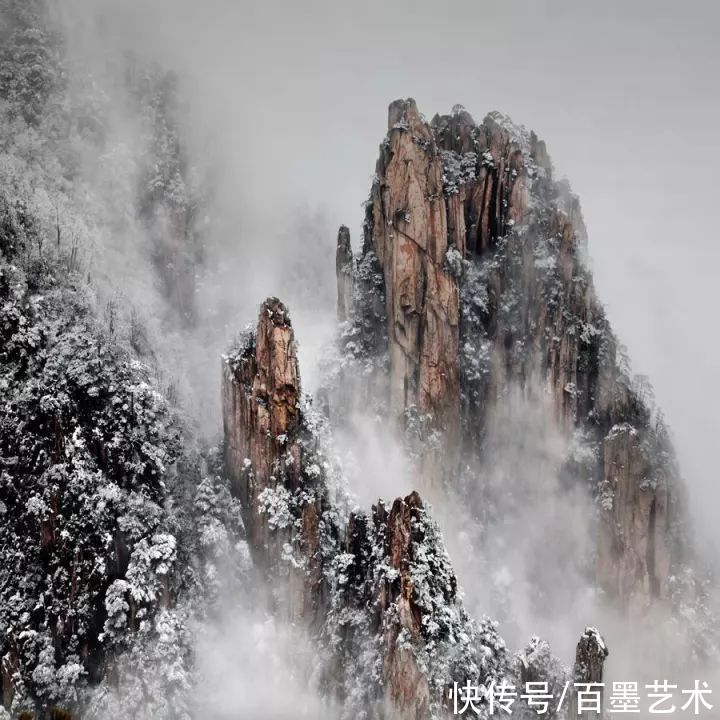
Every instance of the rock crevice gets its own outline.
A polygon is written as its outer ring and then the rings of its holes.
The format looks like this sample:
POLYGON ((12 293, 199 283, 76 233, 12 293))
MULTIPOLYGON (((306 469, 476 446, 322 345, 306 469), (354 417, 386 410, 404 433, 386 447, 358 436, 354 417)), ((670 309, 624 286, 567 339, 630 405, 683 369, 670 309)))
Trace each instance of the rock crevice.
POLYGON ((256 332, 246 333, 223 362, 223 381, 226 470, 241 501, 251 553, 273 585, 274 597, 288 618, 309 628, 318 643, 322 665, 318 673, 326 690, 346 706, 364 712, 374 707, 377 717, 419 719, 449 716, 448 691, 453 682, 486 682, 510 672, 506 649, 492 622, 474 623, 464 611, 452 567, 440 535, 417 492, 394 500, 389 510, 381 500, 368 515, 355 511, 343 519, 342 505, 331 502, 327 462, 310 408, 302 403, 293 330, 285 306, 273 297, 262 305, 256 332))
POLYGON ((672 564, 679 558, 686 540, 678 534, 681 484, 669 438, 655 410, 636 386, 596 293, 587 263, 587 237, 578 200, 563 182, 555 182, 548 152, 542 140, 499 113, 490 113, 480 125, 460 105, 427 123, 412 99, 393 101, 367 207, 362 253, 352 261, 347 230, 341 229, 338 248, 338 314, 348 322, 353 359, 358 360, 358 337, 386 338, 387 342, 361 346, 362 377, 367 377, 368 358, 374 357, 375 379, 367 382, 369 398, 375 393, 390 422, 398 422, 416 436, 420 485, 442 495, 444 489, 457 490, 457 480, 468 466, 493 463, 485 441, 494 412, 518 386, 527 397, 550 398, 557 427, 569 441, 582 436, 584 456, 596 458, 585 468, 569 461, 561 471, 600 505, 595 579, 608 596, 635 613, 667 597, 672 564), (616 426, 632 427, 638 440, 630 450, 612 432, 616 426), (382 284, 369 283, 359 268, 376 267, 382 284), (377 313, 377 302, 385 302, 385 313, 377 313))

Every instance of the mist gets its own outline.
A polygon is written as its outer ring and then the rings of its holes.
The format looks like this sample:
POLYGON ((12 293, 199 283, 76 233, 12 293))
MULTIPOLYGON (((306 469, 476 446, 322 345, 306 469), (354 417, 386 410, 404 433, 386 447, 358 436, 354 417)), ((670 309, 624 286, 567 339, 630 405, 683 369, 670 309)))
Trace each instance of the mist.
POLYGON ((194 698, 195 716, 216 718, 220 720, 262 718, 270 720, 290 720, 294 718, 313 720, 334 720, 338 715, 312 686, 307 672, 316 651, 301 628, 286 622, 271 613, 260 584, 261 591, 253 593, 245 590, 243 604, 238 604, 237 596, 225 598, 226 608, 215 621, 206 622, 198 630, 198 644, 196 649, 197 691, 194 698))
MULTIPOLYGON (((268 292, 288 246, 282 241, 295 224, 277 220, 299 206, 322 211, 330 231, 343 222, 350 226, 356 243, 378 144, 385 131, 385 107, 395 97, 413 96, 429 116, 461 101, 478 119, 492 108, 506 112, 545 138, 559 174, 566 175, 582 200, 596 282, 619 338, 627 345, 636 371, 649 376, 675 436, 682 467, 691 488, 691 506, 708 541, 718 545, 720 534, 710 509, 716 496, 711 445, 720 428, 714 408, 720 397, 713 371, 718 339, 705 331, 714 325, 713 273, 720 257, 710 213, 716 185, 711 174, 720 156, 715 130, 720 119, 720 105, 711 89, 720 54, 716 42, 720 16, 712 1, 614 3, 592 6, 569 2, 511 2, 501 5, 460 2, 438 14, 434 3, 238 3, 226 1, 76 2, 75 6, 103 19, 94 50, 104 55, 110 47, 139 50, 180 73, 187 106, 187 125, 199 158, 212 163, 218 173, 216 204, 224 220, 217 247, 223 264, 252 307, 234 307, 239 323, 268 292), (245 249, 264 256, 253 269, 237 266, 245 249)), ((319 255, 317 270, 332 283, 332 260, 319 255)), ((328 252, 332 254, 332 237, 323 236, 328 252)))
MULTIPOLYGON (((439 14, 437 3, 279 3, 75 0, 63 10, 75 62, 106 70, 97 77, 115 108, 117 146, 138 143, 138 133, 112 83, 129 50, 155 60, 178 73, 183 107, 182 128, 192 161, 210 172, 212 191, 203 220, 207 251, 197 284, 198 327, 185 333, 154 326, 165 371, 179 373, 184 403, 193 409, 206 438, 219 436, 219 357, 236 332, 256 320, 258 304, 272 294, 288 302, 299 343, 304 390, 314 393, 323 383, 320 360, 335 331, 334 236, 340 223, 349 224, 356 249, 378 145, 386 131, 386 105, 396 97, 414 96, 428 117, 462 102, 477 120, 493 108, 507 113, 545 138, 557 170, 581 197, 597 289, 637 371, 649 376, 674 437, 699 536, 710 548, 720 548, 713 442, 720 432, 717 404, 714 275, 720 256, 710 215, 720 148, 716 139, 720 102, 712 91, 720 55, 716 40, 720 15, 711 2, 604 3, 602 8, 569 2, 456 3, 439 14), (677 45, 668 52, 668 35, 677 45)), ((589 497, 563 490, 557 472, 573 441, 549 428, 544 400, 517 395, 499 408, 488 466, 477 470, 491 486, 508 488, 508 503, 532 496, 532 510, 512 518, 500 507, 477 538, 477 516, 449 517, 435 499, 435 507, 471 613, 500 616, 503 631, 517 649, 535 632, 548 638, 557 654, 570 663, 577 636, 586 624, 597 623, 620 647, 615 673, 635 666, 651 649, 623 636, 625 625, 606 611, 583 577, 594 529, 589 497), (537 567, 547 568, 537 595, 537 567), (462 548, 475 547, 472 559, 462 548)), ((211 681, 213 717, 237 717, 237 692, 251 699, 240 716, 288 717, 304 706, 307 717, 317 717, 321 707, 292 669, 299 661, 292 632, 250 613, 207 628, 198 652, 200 666, 211 681), (252 669, 267 645, 276 649, 270 685, 252 669), (277 678, 289 678, 289 703, 268 709, 263 700, 280 697, 277 678), (243 687, 228 689, 231 678, 243 678, 243 687)), ((334 436, 353 493, 361 506, 413 490, 413 476, 397 440, 361 413, 353 421, 354 432, 334 436)), ((116 287, 151 320, 164 314, 143 250, 143 230, 131 226, 97 262, 110 298, 116 287)), ((117 207, 130 190, 108 185, 103 202, 117 207)), ((103 169, 88 165, 90 178, 103 169)))

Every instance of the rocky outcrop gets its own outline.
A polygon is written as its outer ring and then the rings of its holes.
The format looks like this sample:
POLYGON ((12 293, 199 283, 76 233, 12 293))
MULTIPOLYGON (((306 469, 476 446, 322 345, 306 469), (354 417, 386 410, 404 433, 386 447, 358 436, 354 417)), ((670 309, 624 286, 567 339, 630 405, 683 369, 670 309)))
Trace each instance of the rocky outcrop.
MULTIPOLYGON (((499 124, 490 120, 479 129, 464 110, 443 118, 436 117, 432 126, 422 118, 413 100, 392 102, 389 110, 388 135, 381 148, 366 215, 362 265, 372 255, 382 272, 387 342, 389 411, 396 418, 409 411, 431 421, 424 435, 439 431, 445 439, 440 447, 422 439, 420 453, 426 486, 445 481, 455 466, 461 442, 461 332, 459 287, 465 258, 488 249, 507 229, 523 221, 528 205, 527 174, 521 148, 499 124)), ((348 280, 338 264, 338 316, 353 315, 362 326, 372 322, 362 305, 349 314, 346 303, 348 280)), ((337 255, 347 269, 345 234, 341 228, 337 255)))
POLYGON ((231 354, 223 358, 223 402, 225 449, 225 466, 234 490, 241 502, 247 537, 255 562, 274 578, 280 573, 287 576, 289 591, 284 603, 290 618, 314 619, 321 612, 322 590, 319 520, 323 510, 324 497, 322 492, 316 493, 310 478, 303 478, 303 472, 307 472, 301 440, 300 383, 294 334, 285 305, 275 298, 270 298, 262 306, 256 332, 245 334, 231 354), (294 546, 297 553, 293 563, 280 570, 281 561, 288 545, 294 546), (308 490, 297 503, 294 495, 302 488, 308 490))
POLYGON ((574 672, 575 683, 603 683, 604 663, 609 654, 606 644, 604 640, 597 629, 593 627, 587 627, 577 644, 574 672))
POLYGON ((302 401, 292 325, 284 305, 273 297, 262 305, 257 330, 244 335, 223 361, 223 384, 226 469, 242 504, 248 540, 254 558, 273 583, 275 600, 293 621, 301 622, 310 628, 318 644, 323 687, 346 707, 365 712, 374 708, 378 717, 419 720, 450 715, 447 692, 454 682, 482 684, 510 672, 504 645, 491 622, 474 623, 462 609, 457 582, 437 528, 416 492, 394 501, 389 509, 380 501, 368 515, 356 512, 342 518, 342 497, 330 502, 329 459, 324 456, 317 419, 302 401))
POLYGON ((603 681, 604 663, 609 654, 605 641, 595 627, 588 627, 581 637, 576 650, 576 656, 574 668, 574 692, 572 698, 572 705, 569 717, 575 718, 579 717, 585 720, 596 719, 601 715, 600 710, 604 707, 603 700, 603 681))
POLYGON ((382 505, 374 509, 374 519, 377 525, 382 525, 387 563, 391 570, 390 581, 387 577, 379 589, 379 609, 383 614, 393 607, 394 620, 384 628, 383 645, 383 671, 390 687, 393 704, 406 708, 412 717, 423 717, 429 714, 430 694, 428 678, 420 672, 412 650, 397 642, 401 633, 406 632, 410 638, 420 638, 422 629, 422 612, 413 596, 413 583, 411 575, 412 551, 412 525, 421 520, 422 503, 418 494, 414 493, 403 500, 396 500, 389 514, 382 505))
POLYGON ((366 214, 364 243, 360 257, 350 261, 348 232, 341 228, 338 249, 338 315, 351 324, 342 337, 347 354, 360 363, 348 372, 368 377, 369 358, 374 358, 375 379, 363 397, 384 396, 389 419, 403 418, 408 432, 417 435, 418 470, 422 488, 452 487, 467 468, 493 462, 484 441, 496 406, 516 387, 526 396, 551 397, 557 427, 566 437, 582 438, 584 456, 596 458, 582 469, 569 460, 563 474, 576 477, 601 506, 596 579, 608 596, 636 612, 667 596, 664 588, 684 541, 677 529, 679 478, 666 432, 651 405, 634 386, 593 284, 586 262, 587 237, 578 201, 564 182, 555 182, 545 143, 496 112, 479 124, 460 106, 426 123, 412 99, 390 104, 387 136, 382 144, 366 214), (611 431, 622 424, 633 428, 638 439, 631 449, 611 431), (384 302, 385 313, 377 312, 377 302, 384 302), (367 279, 379 275, 380 285, 367 279))
POLYGON ((600 584, 606 591, 616 593, 623 603, 639 614, 646 608, 648 598, 668 598, 667 580, 671 565, 671 548, 669 540, 669 490, 666 477, 662 474, 656 475, 638 431, 628 424, 614 427, 603 441, 603 463, 606 498, 602 508, 602 521, 598 557, 598 577, 600 584))
MULTIPOLYGON (((230 472, 235 490, 246 508, 256 507, 258 497, 267 486, 275 465, 286 452, 293 460, 287 468, 295 478, 299 475, 299 451, 296 444, 286 449, 288 433, 295 434, 298 428, 300 387, 294 336, 284 305, 278 299, 269 299, 262 307, 256 335, 252 337, 245 337, 234 355, 224 358, 224 418, 226 466, 230 472), (246 472, 246 467, 253 467, 253 474, 246 472)), ((254 546, 261 546, 267 534, 267 527, 261 519, 247 516, 246 525, 254 546)))
POLYGON ((456 106, 450 116, 434 116, 432 123, 433 137, 442 155, 444 163, 444 185, 452 240, 463 256, 479 254, 490 248, 511 227, 525 219, 528 203, 527 170, 521 145, 493 116, 489 116, 482 125, 476 125, 471 115, 460 106, 456 106))
POLYGON ((350 232, 346 226, 341 226, 338 233, 336 256, 337 302, 338 321, 343 322, 347 320, 352 312, 354 276, 353 259, 350 232))
MULTIPOLYGON (((513 392, 549 398, 558 432, 571 439, 575 450, 562 467, 564 487, 580 482, 597 502, 600 516, 594 578, 607 597, 637 617, 653 603, 669 601, 668 583, 684 540, 678 529, 678 475, 667 433, 644 392, 634 384, 596 294, 585 262, 586 236, 577 199, 552 178, 552 167, 543 142, 495 113, 478 126, 462 108, 427 123, 410 100, 393 103, 366 215, 362 252, 354 258, 347 227, 339 228, 336 259, 342 358, 322 396, 330 418, 339 423, 353 400, 380 410, 418 439, 419 485, 441 496, 444 487, 462 502, 464 487, 452 487, 458 476, 493 460, 485 440, 494 409, 513 392)), ((490 624, 475 625, 462 610, 456 580, 441 538, 418 493, 374 506, 370 514, 350 513, 324 445, 326 421, 302 400, 293 332, 286 308, 275 298, 262 305, 257 331, 245 335, 224 361, 225 462, 243 510, 251 552, 274 581, 276 599, 292 619, 311 627, 323 657, 322 683, 330 695, 385 716, 421 719, 447 714, 448 687, 454 682, 483 681, 512 674, 504 646, 490 624)), ((578 645, 575 682, 599 683, 607 650, 598 632, 588 629, 578 645)), ((554 687, 562 682, 563 671, 538 642, 527 650, 518 677, 550 677, 554 687)))
POLYGON ((456 280, 446 266, 449 247, 446 204, 443 192, 443 163, 429 126, 421 117, 413 101, 397 101, 390 106, 388 140, 382 147, 368 208, 365 247, 374 251, 383 272, 389 344, 390 376, 389 400, 392 412, 398 415, 412 405, 422 412, 431 413, 439 425, 451 433, 457 432, 459 413, 458 345, 459 341, 459 298, 456 280))

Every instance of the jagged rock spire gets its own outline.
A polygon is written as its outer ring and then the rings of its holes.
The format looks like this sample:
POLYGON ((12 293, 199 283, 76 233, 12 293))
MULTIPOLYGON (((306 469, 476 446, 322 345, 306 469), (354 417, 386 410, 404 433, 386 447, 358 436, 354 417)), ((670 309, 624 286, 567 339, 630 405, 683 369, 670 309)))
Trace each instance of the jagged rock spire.
POLYGON ((294 333, 285 305, 276 298, 268 298, 261 307, 256 331, 242 334, 238 345, 223 360, 223 394, 225 463, 234 491, 241 500, 248 539, 257 561, 266 564, 272 560, 271 535, 267 515, 261 513, 260 500, 264 491, 275 488, 277 481, 276 467, 282 466, 282 484, 289 490, 298 486, 301 460, 297 438, 300 416, 299 408, 300 384, 294 333))
POLYGON ((580 639, 577 646, 573 677, 575 691, 572 697, 572 705, 569 717, 576 718, 580 717, 584 720, 594 720, 600 716, 595 709, 588 709, 594 703, 595 693, 599 694, 601 707, 602 707, 604 666, 605 661, 609 654, 605 641, 597 629, 593 627, 587 627, 580 639), (582 694, 587 691, 586 697, 589 701, 583 708, 582 694))
POLYGON ((390 371, 390 401, 392 410, 399 414, 413 404, 422 412, 431 412, 441 425, 451 430, 457 427, 459 416, 458 353, 459 332, 458 291, 456 280, 446 269, 446 254, 448 250, 447 215, 443 191, 443 164, 430 127, 420 115, 412 99, 392 103, 389 110, 387 143, 382 146, 369 206, 371 214, 371 244, 383 270, 388 324, 390 371))
POLYGON ((226 392, 224 396, 224 421, 226 444, 226 459, 232 470, 236 490, 245 504, 252 504, 254 495, 264 488, 252 485, 242 471, 247 459, 262 478, 270 475, 272 465, 283 451, 281 438, 296 431, 299 420, 299 405, 300 387, 295 338, 286 307, 276 298, 270 298, 263 303, 255 333, 246 333, 231 354, 224 358, 224 372, 226 392))
POLYGON ((347 320, 352 310, 353 280, 353 257, 349 227, 342 225, 338 232, 336 258, 337 298, 337 313, 339 323, 347 320))
POLYGON ((337 506, 330 502, 326 474, 329 464, 300 402, 300 382, 293 329, 285 306, 274 297, 262 304, 256 331, 244 333, 236 347, 223 360, 225 466, 241 503, 250 547, 257 564, 272 584, 275 599, 291 620, 310 628, 318 645, 324 687, 342 702, 361 702, 356 711, 374 711, 377 718, 416 720, 450 716, 448 692, 453 682, 485 684, 509 671, 505 647, 492 622, 473 623, 463 609, 453 569, 438 530, 416 492, 393 501, 389 512, 380 500, 369 516, 355 512, 342 524, 337 506), (431 652, 433 663, 425 662, 431 652))
POLYGON ((586 261, 586 233, 578 201, 564 182, 553 181, 552 164, 543 141, 499 113, 491 113, 479 125, 460 105, 427 123, 412 99, 393 101, 388 111, 388 134, 382 144, 366 213, 362 255, 351 263, 344 229, 340 229, 338 314, 356 325, 347 335, 357 356, 358 337, 382 338, 383 342, 365 343, 382 360, 374 362, 381 380, 369 378, 368 386, 385 394, 390 420, 420 418, 425 432, 419 446, 419 475, 423 488, 454 484, 468 462, 492 462, 483 441, 495 408, 518 386, 525 395, 549 399, 559 433, 582 438, 584 457, 592 457, 592 467, 577 468, 571 461, 561 472, 575 477, 600 504, 596 580, 608 597, 633 613, 641 613, 657 600, 668 600, 672 564, 680 556, 680 480, 666 431, 636 391, 595 290, 586 261), (373 300, 385 303, 385 314, 377 313, 373 300), (354 268, 354 285, 348 278, 345 269, 354 268), (380 289, 366 278, 381 277, 380 289), (348 311, 347 296, 353 295, 353 308, 348 311))

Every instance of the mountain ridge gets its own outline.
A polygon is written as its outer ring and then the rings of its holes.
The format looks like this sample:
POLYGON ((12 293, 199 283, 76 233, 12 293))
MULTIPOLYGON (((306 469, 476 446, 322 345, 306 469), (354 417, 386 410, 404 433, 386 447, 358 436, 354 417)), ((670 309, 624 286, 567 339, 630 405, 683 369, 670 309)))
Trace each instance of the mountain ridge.
MULTIPOLYGON (((609 605, 630 609, 630 621, 668 615, 691 638, 678 657, 708 658, 716 629, 705 607, 705 587, 694 566, 680 478, 666 430, 645 399, 648 389, 632 380, 594 290, 586 263, 587 236, 576 197, 555 181, 545 143, 498 112, 478 124, 459 106, 426 122, 411 99, 393 102, 366 211, 362 249, 354 255, 347 227, 339 229, 336 254, 338 334, 323 360, 324 384, 313 401, 303 395, 288 308, 275 298, 263 304, 259 322, 222 360, 225 444, 217 449, 198 431, 197 387, 183 408, 176 388, 193 338, 210 376, 217 364, 206 340, 220 324, 199 333, 208 312, 200 300, 204 254, 203 195, 181 137, 176 76, 132 58, 115 79, 128 116, 138 116, 138 138, 113 126, 113 107, 88 68, 69 68, 60 34, 40 1, 1 0, 0 113, 4 129, 0 158, 0 643, 3 716, 48 718, 128 716, 191 718, 206 710, 196 644, 209 623, 240 619, 250 604, 280 622, 288 618, 310 633, 316 666, 295 670, 342 714, 390 718, 397 709, 416 719, 449 713, 452 683, 547 680, 555 688, 572 676, 594 681, 602 674, 606 645, 592 627, 583 633, 572 672, 552 656, 549 644, 520 629, 512 639, 485 615, 530 587, 543 611, 577 590, 576 575, 587 579, 609 605), (418 487, 357 509, 333 445, 338 430, 354 431, 358 414, 399 446, 415 472, 418 487), (515 533, 518 554, 540 569, 522 576, 506 557, 515 533), (473 574, 502 597, 496 606, 470 588, 473 574), (538 551, 556 535, 557 575, 538 551), (574 541, 592 536, 592 549, 574 541)), ((567 616, 573 642, 552 644, 564 655, 588 621, 567 616)))
MULTIPOLYGON (((540 417, 567 437, 571 454, 545 472, 559 475, 553 491, 560 498, 577 490, 588 495, 586 528, 594 536, 595 550, 577 560, 587 578, 632 625, 645 615, 683 612, 672 585, 692 551, 689 538, 682 533, 682 485, 664 424, 648 408, 625 368, 587 267, 587 237, 577 198, 552 179, 552 163, 542 140, 494 112, 479 127, 459 105, 449 117, 436 115, 428 125, 411 99, 390 103, 387 126, 366 211, 362 249, 354 256, 347 226, 339 228, 336 257, 339 356, 331 352, 318 407, 334 428, 353 427, 353 410, 369 409, 379 424, 396 428, 414 462, 417 492, 394 501, 389 518, 382 504, 372 507, 372 527, 385 538, 392 574, 362 585, 360 598, 377 618, 365 621, 363 630, 383 648, 370 657, 381 667, 380 685, 368 695, 407 718, 439 717, 450 712, 446 699, 451 678, 472 678, 480 685, 522 678, 522 660, 511 660, 500 637, 490 642, 493 671, 473 659, 438 680, 432 662, 445 666, 439 641, 427 629, 437 625, 436 613, 455 604, 451 596, 432 608, 422 606, 417 553, 410 542, 425 492, 452 515, 455 506, 495 503, 507 487, 485 487, 484 463, 493 462, 493 414, 516 395, 544 402, 550 412, 540 417), (433 662, 424 661, 427 644, 436 648, 433 662)), ((345 523, 314 494, 321 474, 309 479, 302 460, 307 449, 294 339, 285 306, 274 297, 262 304, 256 337, 224 371, 226 465, 245 507, 246 524, 264 527, 253 552, 271 555, 272 579, 292 548, 303 558, 290 559, 290 575, 305 567, 303 599, 289 616, 327 629, 327 595, 347 613, 342 591, 344 574, 321 569, 336 556, 367 574, 368 560, 357 537, 358 517, 351 513, 345 523), (297 517, 286 525, 285 541, 273 539, 272 516, 297 517), (320 540, 317 527, 336 527, 331 543, 320 540), (288 396, 294 430, 287 434, 288 396), (264 498, 272 495, 269 519, 264 498)), ((588 628, 577 647, 575 682, 601 682, 607 647, 596 629, 588 628)), ((536 666, 537 678, 563 684, 557 663, 546 649, 545 661, 536 666)), ((512 495, 503 510, 510 518, 525 500, 512 495)), ((431 546, 447 557, 438 529, 431 546)), ((345 686, 338 699, 351 702, 356 692, 345 686)), ((448 564, 452 588, 458 584, 448 564)))

